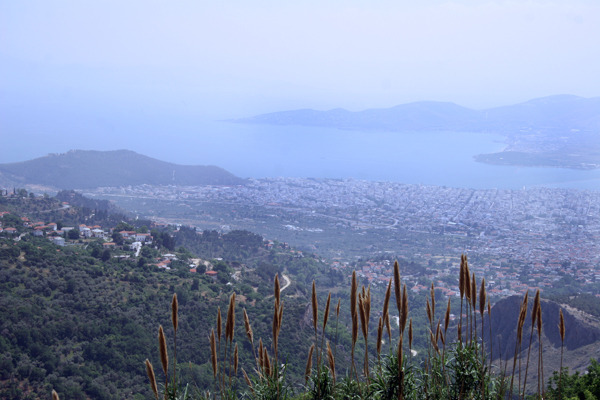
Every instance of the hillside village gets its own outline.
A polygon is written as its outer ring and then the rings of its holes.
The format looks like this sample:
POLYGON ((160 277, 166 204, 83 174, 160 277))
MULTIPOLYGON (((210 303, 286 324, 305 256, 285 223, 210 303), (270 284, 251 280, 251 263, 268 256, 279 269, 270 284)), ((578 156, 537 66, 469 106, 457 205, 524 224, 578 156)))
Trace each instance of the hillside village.
MULTIPOLYGON (((0 211, 0 238, 11 238, 16 241, 20 240, 26 235, 47 238, 50 242, 59 247, 72 246, 87 246, 93 243, 100 243, 105 252, 103 257, 126 258, 139 258, 143 246, 152 247, 154 237, 144 228, 136 230, 118 230, 119 226, 115 227, 103 227, 99 225, 93 225, 79 224, 75 226, 65 226, 61 223, 52 222, 34 221, 27 217, 18 215, 7 211, 0 211)), ((165 253, 153 260, 150 264, 166 270, 170 270, 170 264, 178 259, 175 254, 165 253)), ((195 264, 190 264, 190 272, 195 274, 198 260, 195 264)), ((71 206, 66 202, 62 202, 62 207, 67 208, 71 206)), ((208 277, 213 275, 212 271, 207 271, 208 277)))
MULTIPOLYGON (((570 189, 534 188, 518 190, 491 189, 483 190, 352 180, 285 178, 251 179, 245 186, 162 186, 144 185, 124 187, 100 188, 92 192, 99 197, 108 195, 138 197, 168 201, 194 201, 245 206, 260 206, 321 219, 336 229, 360 233, 369 230, 394 233, 400 232, 462 238, 461 245, 445 245, 443 252, 449 256, 444 259, 409 247, 395 253, 398 258, 432 260, 435 266, 428 277, 447 292, 456 292, 457 286, 447 283, 462 252, 481 257, 484 261, 473 266, 480 276, 485 276, 492 296, 503 297, 539 289, 544 290, 564 284, 576 284, 589 293, 600 294, 600 193, 570 189)), ((385 265, 364 266, 364 276, 375 282, 388 279, 391 275, 385 265)), ((320 233, 318 228, 282 222, 282 229, 320 233)), ((332 266, 341 269, 355 264, 348 259, 332 266)), ((414 291, 423 287, 414 279, 414 291)))
MULTIPOLYGON (((293 206, 300 210, 316 210, 338 219, 347 228, 358 230, 373 228, 394 230, 399 228, 418 231, 442 229, 444 235, 465 235, 473 240, 466 252, 486 255, 483 264, 472 264, 472 269, 480 277, 485 277, 490 297, 501 298, 532 291, 551 289, 565 279, 588 293, 600 294, 599 252, 595 251, 600 200, 594 193, 559 190, 566 204, 549 203, 549 188, 532 191, 473 191, 400 185, 403 195, 393 195, 399 185, 365 182, 317 181, 286 179, 256 181, 248 187, 204 187, 192 188, 140 186, 126 189, 124 193, 183 199, 193 197, 227 200, 233 202, 268 204, 272 207, 293 206), (447 199, 442 202, 434 200, 441 193, 447 199), (364 202, 360 202, 354 196, 362 193, 364 202), (441 211, 446 203, 453 211, 441 211), (434 197, 426 201, 425 195, 428 191, 434 197), (393 212, 394 207, 399 210, 410 210, 393 212)), ((77 245, 81 241, 97 240, 115 257, 139 257, 143 246, 152 246, 153 236, 146 230, 117 230, 97 225, 60 226, 55 222, 32 221, 22 216, 20 230, 7 226, 0 226, 1 234, 15 236, 25 233, 46 238, 59 246, 77 245)), ((446 247, 450 256, 444 257, 414 253, 408 248, 395 256, 408 261, 416 256, 431 261, 426 274, 412 275, 409 271, 404 278, 414 292, 428 289, 429 280, 446 296, 458 296, 458 282, 453 282, 458 266, 458 255, 466 249, 446 247)), ((358 268, 359 274, 373 284, 382 284, 390 279, 392 274, 389 261, 370 261, 358 268)), ((332 270, 348 275, 357 264, 347 261, 335 260, 330 263, 332 270)), ((166 253, 152 262, 160 268, 169 269, 173 256, 166 253)), ((273 249, 274 242, 264 237, 265 249, 273 249)), ((190 272, 196 272, 198 265, 190 264, 190 272)), ((295 256, 304 257, 301 251, 294 251, 295 256)), ((106 187, 100 192, 115 192, 106 187)), ((62 207, 69 207, 68 202, 62 202, 62 207)), ((205 273, 214 275, 209 269, 205 273)))
MULTIPOLYGON (((139 266, 143 265, 154 266, 167 271, 174 269, 179 272, 185 270, 192 274, 203 274, 212 279, 217 280, 217 273, 209 261, 194 257, 184 248, 180 247, 175 251, 175 238, 182 227, 178 225, 170 225, 148 221, 148 226, 141 226, 136 229, 131 225, 123 221, 110 226, 78 224, 67 226, 60 222, 44 222, 14 212, 2 210, 0 214, 0 239, 12 239, 15 243, 27 236, 46 239, 58 247, 101 245, 103 259, 111 258, 136 260, 139 266), (185 252, 183 260, 177 255, 185 252)), ((294 258, 304 258, 303 252, 291 248, 288 244, 262 238, 260 246, 266 251, 283 251, 294 258)), ((13 200, 14 203, 19 204, 35 201, 36 196, 11 193, 7 191, 3 198, 13 200)), ((62 201, 57 209, 64 210, 72 209, 70 203, 62 201)), ((205 232, 194 228, 186 227, 199 238, 203 236, 205 232)), ((214 258, 217 262, 223 259, 219 257, 214 258)), ((93 213, 85 218, 93 218, 93 213)), ((45 211, 35 213, 39 216, 45 211)), ((80 211, 85 209, 74 207, 80 211)), ((55 203, 57 199, 50 199, 55 203)))
MULTIPOLYGON (((488 295, 493 298, 502 298, 517 295, 523 295, 526 291, 534 292, 538 290, 543 291, 547 288, 551 288, 555 282, 560 280, 564 276, 570 276, 583 285, 587 285, 597 282, 600 278, 597 269, 578 269, 556 265, 548 266, 548 275, 540 272, 531 274, 515 272, 513 268, 508 266, 500 266, 508 260, 497 260, 496 264, 487 263, 482 266, 471 264, 471 270, 477 274, 478 279, 485 276, 488 295), (524 274, 527 279, 522 279, 524 274)), ((434 283, 436 289, 448 297, 452 296, 459 297, 459 291, 458 284, 450 284, 447 282, 457 276, 458 266, 456 262, 452 267, 439 269, 429 268, 425 278, 434 283)), ((382 262, 366 262, 366 265, 357 270, 357 274, 372 284, 385 286, 392 277, 392 263, 386 259, 382 262)), ((410 287, 413 292, 430 291, 430 286, 422 283, 421 276, 403 275, 403 280, 410 287)), ((351 263, 334 261, 330 267, 349 275, 355 267, 351 263)), ((595 295, 600 298, 600 293, 595 295)))

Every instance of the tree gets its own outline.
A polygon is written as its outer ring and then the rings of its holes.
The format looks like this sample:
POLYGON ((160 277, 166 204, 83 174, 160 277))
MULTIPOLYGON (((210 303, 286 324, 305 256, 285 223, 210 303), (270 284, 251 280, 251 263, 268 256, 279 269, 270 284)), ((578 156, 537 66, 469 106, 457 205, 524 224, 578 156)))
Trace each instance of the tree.
MULTIPOLYGON (((587 370, 583 375, 576 371, 573 375, 569 375, 568 368, 563 368, 562 374, 561 393, 561 397, 565 399, 597 399, 600 395, 600 364, 592 358, 587 370)), ((559 383, 560 377, 558 371, 554 371, 553 375, 549 380, 549 385, 547 393, 549 399, 558 399, 559 383)))
POLYGON ((91 253, 91 256, 95 258, 101 258, 102 254, 100 248, 98 246, 94 246, 91 253))
POLYGON ((123 245, 124 241, 123 237, 120 233, 116 232, 115 231, 112 235, 112 239, 115 244, 120 246, 123 245))
POLYGON ((66 292, 71 294, 75 292, 74 291, 76 286, 76 284, 73 278, 71 278, 67 281, 66 292))
POLYGON ((154 254, 152 253, 154 253, 150 247, 148 246, 143 246, 140 252, 141 256, 148 259, 152 258, 154 254))
POLYGON ((101 260, 105 262, 109 260, 111 256, 110 251, 109 249, 105 249, 102 253, 101 260))
POLYGON ((67 235, 69 239, 74 240, 75 240, 79 239, 80 235, 79 236, 79 231, 76 229, 72 229, 70 230, 69 230, 67 235))
POLYGON ((217 277, 218 281, 224 284, 228 283, 229 281, 229 276, 226 272, 220 271, 219 271, 217 275, 217 277))
POLYGON ((114 231, 118 232, 123 231, 133 231, 134 229, 135 228, 131 225, 123 221, 120 221, 114 229, 114 231))
POLYGON ((204 274, 206 271, 206 265, 203 263, 198 263, 200 264, 196 267, 197 273, 204 274))

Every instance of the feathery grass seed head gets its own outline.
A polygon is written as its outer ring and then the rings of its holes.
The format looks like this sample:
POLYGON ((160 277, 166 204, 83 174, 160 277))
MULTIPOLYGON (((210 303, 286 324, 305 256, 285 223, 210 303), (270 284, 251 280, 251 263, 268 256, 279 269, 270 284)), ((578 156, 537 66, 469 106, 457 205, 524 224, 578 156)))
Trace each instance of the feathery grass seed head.
POLYGON ((391 297, 391 287, 392 281, 390 278, 385 294, 383 306, 383 313, 382 311, 383 316, 387 315, 389 311, 389 301, 391 297))
POLYGON ((559 311, 559 333, 561 338, 561 342, 564 342, 565 334, 565 326, 564 319, 563 315, 562 308, 559 311))
POLYGON ((158 400, 158 392, 156 380, 152 364, 151 363, 147 358, 145 361, 146 371, 150 381, 151 387, 155 396, 156 399, 158 400))
POLYGON ((394 290, 396 299, 396 303, 399 314, 402 310, 401 283, 400 276, 398 261, 396 259, 394 266, 393 276, 394 280, 394 290))
POLYGON ((233 320, 235 317, 235 313, 234 309, 235 305, 235 291, 230 297, 227 313, 226 321, 225 326, 225 337, 226 341, 232 341, 233 335, 232 331, 234 330, 234 324, 233 320))
POLYGON ((335 363, 335 359, 331 348, 329 342, 327 342, 327 356, 328 360, 329 368, 332 374, 333 380, 334 386, 336 382, 335 363))
POLYGON ((175 293, 174 292, 171 306, 172 308, 172 313, 171 318, 172 316, 172 322, 174 329, 175 333, 177 332, 178 324, 178 305, 177 294, 175 293))
POLYGON ((409 312, 409 307, 407 289, 406 284, 404 284, 403 289, 402 313, 400 319, 400 324, 401 332, 403 333, 406 326, 407 321, 409 312))
POLYGON ((243 310, 244 323, 245 325, 246 334, 252 345, 253 342, 253 332, 250 323, 248 315, 245 308, 243 310))
POLYGON ((482 278, 479 295, 479 306, 481 318, 483 318, 484 313, 485 309, 486 297, 485 278, 482 278))
POLYGON ((252 383, 247 374, 245 370, 243 369, 242 368, 243 375, 246 382, 246 383, 250 389, 253 394, 254 394, 254 391, 252 383))
POLYGON ((365 339, 368 337, 368 330, 367 332, 368 323, 365 310, 365 302, 362 295, 359 294, 358 300, 359 300, 358 306, 359 305, 361 328, 363 335, 365 339))
POLYGON ((531 315, 532 321, 532 327, 535 325, 537 316, 537 309, 540 305, 540 293, 539 289, 538 289, 534 298, 534 300, 532 312, 532 317, 531 315))
POLYGON ((430 330, 429 329, 430 335, 430 340, 433 347, 438 354, 439 354, 439 348, 432 331, 430 330))
POLYGON ((325 311, 324 315, 323 326, 323 330, 325 330, 328 320, 330 309, 331 296, 331 292, 329 292, 328 297, 326 303, 325 311))
POLYGON ((449 326, 450 319, 451 305, 451 300, 449 296, 448 301, 447 308, 446 310, 444 324, 444 333, 446 333, 449 326))
POLYGON ((312 357, 314 349, 314 344, 312 344, 309 350, 307 362, 305 368, 305 373, 304 375, 305 379, 305 383, 307 382, 311 372, 312 368, 312 357))
POLYGON ((166 339, 164 334, 164 330, 161 324, 159 327, 159 332, 158 336, 159 342, 159 350, 162 367, 165 374, 166 375, 168 375, 168 357, 166 339))
POLYGON ((426 312, 430 325, 432 322, 432 318, 431 307, 430 302, 428 296, 426 299, 426 312))
POLYGON ((275 276, 274 281, 274 297, 277 303, 281 302, 280 301, 280 284, 278 276, 279 275, 278 272, 275 276))
POLYGON ((266 375, 271 376, 272 371, 271 366, 271 362, 269 357, 268 352, 266 348, 263 349, 264 354, 263 359, 264 364, 263 368, 266 374, 266 375))
POLYGON ((318 304, 315 281, 313 279, 312 286, 312 296, 311 300, 312 304, 313 321, 313 325, 316 332, 318 320, 318 304))

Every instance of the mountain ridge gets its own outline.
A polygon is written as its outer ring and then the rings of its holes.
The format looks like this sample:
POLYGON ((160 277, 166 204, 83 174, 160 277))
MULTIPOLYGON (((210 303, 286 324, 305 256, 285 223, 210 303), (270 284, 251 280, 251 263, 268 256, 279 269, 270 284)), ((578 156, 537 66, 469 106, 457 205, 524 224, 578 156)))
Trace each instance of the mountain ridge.
POLYGON ((475 161, 491 164, 536 167, 554 167, 584 169, 600 169, 600 142, 597 137, 600 132, 600 97, 587 98, 571 95, 555 95, 535 99, 512 105, 476 110, 461 106, 451 102, 421 101, 403 104, 388 108, 370 109, 354 112, 339 108, 325 111, 308 109, 284 111, 231 120, 235 123, 306 126, 349 130, 403 132, 426 132, 437 131, 490 133, 502 135, 507 145, 501 152, 475 155, 475 161))
POLYGON ((99 151, 93 150, 71 150, 65 153, 52 153, 45 156, 26 161, 4 164, 0 164, 0 175, 3 175, 3 181, 11 181, 21 184, 39 184, 61 189, 87 189, 110 186, 123 186, 145 184, 165 185, 172 184, 187 186, 211 184, 216 185, 239 185, 244 184, 244 180, 217 166, 193 166, 176 164, 159 160, 128 150, 99 151))
POLYGON ((556 125, 557 119, 570 118, 563 122, 571 123, 572 128, 600 128, 600 97, 587 98, 571 95, 556 95, 533 99, 517 104, 478 110, 464 107, 452 102, 420 101, 402 104, 387 108, 376 108, 353 112, 340 108, 322 111, 310 109, 289 110, 230 120, 237 123, 259 123, 279 125, 296 125, 330 127, 345 129, 356 129, 402 131, 415 131, 435 129, 447 130, 458 129, 472 131, 493 131, 502 132, 507 129, 522 128, 523 123, 528 127, 542 127, 546 124, 556 125))

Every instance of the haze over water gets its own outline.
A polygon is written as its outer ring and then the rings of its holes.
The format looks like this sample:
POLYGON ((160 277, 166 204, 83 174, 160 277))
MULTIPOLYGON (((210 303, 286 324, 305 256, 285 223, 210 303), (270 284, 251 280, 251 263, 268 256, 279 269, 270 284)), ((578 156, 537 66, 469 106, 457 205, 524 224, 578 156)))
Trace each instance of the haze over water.
POLYGON ((153 112, 103 113, 102 117, 81 112, 75 107, 65 109, 37 109, 35 119, 27 120, 18 114, 31 112, 31 109, 12 113, 6 118, 4 127, 14 132, 27 131, 28 141, 14 141, 0 147, 0 159, 4 162, 21 161, 41 156, 51 152, 64 152, 71 149, 100 150, 129 149, 161 160, 190 165, 217 165, 243 178, 284 177, 340 178, 473 188, 518 188, 536 186, 561 187, 595 190, 600 190, 600 170, 578 170, 554 168, 533 168, 490 165, 474 162, 473 155, 498 151, 505 147, 502 136, 489 134, 445 132, 411 133, 352 131, 324 128, 240 124, 216 120, 205 115, 196 117, 167 115, 153 112))
POLYGON ((387 107, 419 100, 448 101, 476 109, 512 104, 548 95, 565 94, 593 97, 600 93, 600 54, 597 39, 600 35, 600 5, 594 0, 501 1, 431 0, 417 2, 375 1, 271 3, 263 1, 214 3, 186 1, 176 3, 128 1, 82 2, 67 0, 56 3, 34 0, 30 2, 2 2, 0 10, 0 163, 21 161, 72 149, 97 150, 129 149, 162 160, 183 164, 218 165, 241 177, 270 177, 281 176, 380 180, 475 188, 517 188, 538 185, 600 190, 600 171, 494 166, 474 162, 473 155, 502 150, 501 137, 468 133, 416 133, 352 132, 315 128, 244 125, 216 121, 278 111, 308 108, 323 110, 342 107, 353 111, 387 107))

